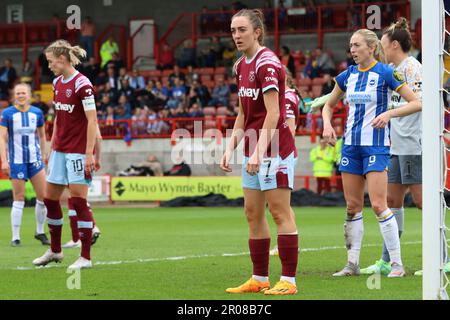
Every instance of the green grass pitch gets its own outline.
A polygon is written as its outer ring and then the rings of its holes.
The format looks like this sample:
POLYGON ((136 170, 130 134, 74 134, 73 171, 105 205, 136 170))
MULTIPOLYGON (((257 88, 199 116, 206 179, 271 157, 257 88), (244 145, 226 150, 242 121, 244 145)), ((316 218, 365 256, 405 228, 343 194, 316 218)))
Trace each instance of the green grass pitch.
MULTIPOLYGON (((0 218, 0 299, 202 299, 262 299, 421 299, 421 278, 413 276, 413 272, 421 268, 421 213, 416 209, 405 209, 405 230, 402 240, 402 254, 408 277, 400 279, 381 278, 378 289, 369 289, 367 285, 368 277, 332 278, 331 274, 342 268, 346 261, 343 234, 344 208, 294 208, 300 235, 299 273, 297 278, 299 294, 286 297, 270 297, 258 294, 231 295, 224 292, 224 288, 239 285, 251 276, 251 263, 248 254, 248 230, 242 208, 156 208, 152 209, 118 208, 99 209, 94 208, 96 220, 103 233, 92 251, 94 269, 80 271, 80 289, 69 289, 66 283, 76 275, 67 273, 66 268, 79 256, 79 249, 64 249, 65 258, 63 263, 43 268, 33 268, 31 261, 44 253, 47 248, 34 239, 34 210, 30 208, 25 209, 21 233, 22 247, 10 247, 11 233, 9 208, 2 208, 0 218)), ((365 208, 365 232, 361 257, 361 266, 365 267, 381 257, 381 237, 377 221, 370 209, 365 208)), ((279 257, 270 257, 270 278, 272 285, 278 280, 280 272, 279 257)), ((63 230, 63 243, 70 239, 70 228, 66 214, 63 230)), ((273 246, 276 233, 272 220, 269 216, 273 246)))

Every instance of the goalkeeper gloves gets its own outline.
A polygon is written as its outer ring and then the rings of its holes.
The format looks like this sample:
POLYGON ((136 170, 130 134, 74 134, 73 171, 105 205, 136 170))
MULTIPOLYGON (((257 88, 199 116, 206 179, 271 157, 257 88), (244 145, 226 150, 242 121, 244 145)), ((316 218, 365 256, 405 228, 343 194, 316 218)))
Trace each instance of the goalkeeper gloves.
POLYGON ((311 101, 305 103, 305 106, 309 113, 313 113, 320 109, 325 105, 329 98, 331 94, 332 93, 325 95, 317 98, 311 101))

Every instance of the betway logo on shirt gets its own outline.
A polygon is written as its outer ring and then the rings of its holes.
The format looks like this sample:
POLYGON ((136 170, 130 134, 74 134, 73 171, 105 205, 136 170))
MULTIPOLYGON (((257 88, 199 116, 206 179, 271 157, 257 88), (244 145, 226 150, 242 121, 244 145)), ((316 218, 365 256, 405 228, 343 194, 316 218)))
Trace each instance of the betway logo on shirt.
POLYGON ((75 105, 67 104, 63 104, 59 102, 54 103, 55 110, 66 111, 72 113, 74 109, 75 105))
POLYGON ((238 95, 240 97, 248 97, 255 101, 257 100, 259 95, 260 89, 248 88, 241 87, 239 90, 238 95))

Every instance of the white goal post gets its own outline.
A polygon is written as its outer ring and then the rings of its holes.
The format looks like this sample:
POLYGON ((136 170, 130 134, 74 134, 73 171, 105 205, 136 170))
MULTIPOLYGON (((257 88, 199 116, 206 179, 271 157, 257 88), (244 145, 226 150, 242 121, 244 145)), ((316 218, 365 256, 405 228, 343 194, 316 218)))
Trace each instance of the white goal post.
POLYGON ((446 289, 448 280, 443 272, 444 258, 444 250, 446 245, 445 232, 445 212, 446 208, 443 194, 445 186, 445 165, 444 160, 446 150, 443 142, 444 124, 444 106, 442 97, 444 64, 443 55, 445 12, 442 0, 422 0, 422 26, 423 102, 422 120, 423 124, 423 213, 422 240, 423 272, 423 299, 427 300, 448 299, 446 289))

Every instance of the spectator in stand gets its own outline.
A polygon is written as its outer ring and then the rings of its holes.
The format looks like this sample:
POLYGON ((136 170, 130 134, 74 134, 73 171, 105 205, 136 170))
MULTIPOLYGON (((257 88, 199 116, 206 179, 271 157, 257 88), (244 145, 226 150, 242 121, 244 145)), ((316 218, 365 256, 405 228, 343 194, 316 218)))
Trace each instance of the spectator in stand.
MULTIPOLYGON (((43 47, 38 57, 38 61, 41 71, 41 82, 44 83, 51 83, 54 76, 52 72, 50 71, 46 57, 44 51, 46 47, 43 47)), ((1 88, 0 90, 1 92, 1 88)))
POLYGON ((125 116, 126 119, 131 119, 133 111, 134 108, 133 108, 131 103, 126 95, 121 95, 118 100, 118 104, 116 107, 117 111, 119 108, 123 108, 124 111, 123 116, 125 116))
POLYGON ((120 86, 118 80, 118 79, 115 74, 114 69, 113 67, 109 67, 107 70, 107 76, 106 74, 107 80, 107 81, 110 85, 112 89, 113 88, 117 90, 119 90, 120 86))
POLYGON ((154 95, 156 99, 160 99, 160 100, 164 101, 164 105, 168 99, 171 95, 171 91, 165 86, 163 86, 161 81, 157 81, 154 88, 151 89, 152 94, 154 95))
POLYGON ((127 69, 125 67, 121 67, 119 70, 118 82, 119 84, 119 91, 122 87, 122 80, 127 80, 129 85, 129 81, 130 77, 127 72, 127 69))
POLYGON ((304 78, 312 78, 313 74, 314 67, 313 66, 313 59, 312 54, 308 51, 306 51, 304 57, 305 55, 305 64, 302 75, 303 75, 304 78))
POLYGON ((157 124, 158 120, 157 122, 158 115, 154 109, 149 109, 147 117, 148 121, 149 120, 146 127, 146 132, 152 134, 156 133, 157 124))
POLYGON ((347 49, 347 54, 346 52, 347 60, 346 58, 347 66, 346 68, 350 67, 352 65, 356 65, 355 61, 354 60, 350 51, 350 49, 347 49))
POLYGON ((183 43, 183 47, 181 50, 180 56, 178 60, 178 64, 181 68, 185 68, 189 65, 196 66, 196 52, 190 40, 185 40, 183 43))
POLYGON ((291 73, 295 78, 296 73, 296 69, 294 59, 291 53, 290 54, 290 49, 286 46, 282 46, 281 56, 280 59, 282 64, 287 67, 287 68, 291 73))
POLYGON ((132 126, 133 134, 143 134, 147 133, 147 124, 146 119, 149 118, 149 115, 152 111, 154 114, 154 109, 150 109, 146 106, 142 107, 144 108, 136 107, 134 110, 133 116, 131 117, 132 121, 132 126))
POLYGON ((207 30, 211 26, 213 21, 214 21, 213 17, 211 13, 209 13, 207 6, 203 6, 201 10, 200 17, 200 28, 201 34, 205 34, 207 30))
POLYGON ((164 172, 164 176, 191 176, 191 170, 189 165, 185 163, 185 162, 182 157, 177 157, 177 158, 174 162, 174 166, 168 171, 164 172))
POLYGON ((100 99, 104 96, 102 95, 108 95, 112 103, 117 103, 119 95, 118 90, 110 86, 112 85, 108 82, 107 82, 104 87, 99 93, 100 99))
POLYGON ((231 68, 233 65, 237 57, 238 51, 237 51, 233 40, 230 40, 224 50, 222 54, 223 65, 228 68, 231 68))
POLYGON ((113 60, 113 55, 115 52, 118 56, 119 51, 119 47, 117 43, 114 39, 113 35, 110 35, 106 41, 102 44, 100 49, 101 63, 101 68, 103 68, 109 61, 113 60))
POLYGON ((181 71, 179 66, 177 65, 175 65, 173 69, 173 71, 169 76, 169 82, 171 86, 174 86, 175 84, 174 78, 178 78, 181 80, 186 81, 186 79, 185 74, 181 71))
POLYGON ((209 45, 203 50, 202 51, 200 59, 201 61, 201 65, 204 67, 210 68, 214 68, 217 66, 218 60, 222 60, 222 54, 223 50, 222 46, 218 37, 212 37, 211 36, 209 45))
POLYGON ((218 13, 215 14, 215 20, 216 24, 218 27, 218 31, 226 33, 230 32, 229 31, 229 25, 231 16, 230 15, 226 6, 222 5, 221 5, 218 13))
POLYGON ((236 79, 234 76, 230 78, 229 81, 228 85, 230 90, 230 93, 238 93, 238 89, 236 79))
MULTIPOLYGON (((287 9, 286 9, 284 4, 284 0, 279 0, 278 7, 278 22, 282 30, 283 29, 287 29, 288 26, 287 21, 287 9)), ((295 75, 295 73, 292 74, 295 75)))
POLYGON ((167 105, 171 108, 176 108, 181 105, 184 106, 186 103, 186 92, 187 94, 186 88, 184 84, 184 81, 177 77, 175 78, 174 79, 174 85, 172 89, 172 95, 167 103, 167 105))
POLYGON ((145 80, 143 76, 139 75, 139 71, 137 69, 133 69, 133 71, 132 75, 129 80, 129 85, 136 91, 140 91, 144 89, 145 89, 145 80))
POLYGON ((193 103, 189 110, 188 116, 192 118, 203 118, 204 116, 204 114, 198 103, 193 103))
POLYGON ((81 33, 80 39, 80 43, 83 48, 86 49, 88 59, 89 58, 94 56, 95 25, 91 18, 89 16, 82 22, 81 26, 80 35, 81 33))
POLYGON ((93 83, 96 87, 103 86, 108 82, 108 78, 105 71, 101 69, 100 70, 98 75, 93 83))
POLYGON ((32 105, 38 108, 43 112, 44 116, 44 118, 46 117, 49 109, 48 105, 41 100, 41 95, 37 93, 35 93, 33 97, 34 99, 34 103, 33 101, 32 105))
POLYGON ((313 174, 316 178, 317 184, 317 194, 321 195, 325 192, 331 192, 330 181, 333 171, 333 167, 335 159, 335 152, 333 147, 328 145, 327 141, 321 137, 320 140, 320 144, 314 148, 310 152, 310 160, 313 164, 313 174))
POLYGON ((273 1, 271 0, 265 0, 264 3, 263 9, 262 10, 264 14, 266 27, 267 26, 273 26, 274 20, 274 16, 273 1))
POLYGON ((98 76, 100 72, 100 66, 95 62, 95 58, 94 57, 90 57, 87 62, 83 63, 82 69, 81 73, 85 75, 92 82, 90 83, 95 83, 98 76))
POLYGON ((188 102, 188 106, 192 106, 195 103, 200 103, 202 107, 207 105, 211 98, 210 95, 208 88, 200 83, 199 81, 195 80, 190 88, 188 97, 189 101, 188 102))
POLYGON ((324 73, 328 73, 333 76, 336 74, 336 69, 335 64, 330 56, 327 52, 325 52, 320 48, 316 48, 315 52, 317 61, 318 75, 316 76, 319 76, 324 73))
POLYGON ((119 96, 119 102, 120 100, 120 96, 126 96, 127 100, 132 104, 134 104, 135 100, 135 92, 133 88, 129 86, 129 82, 128 79, 125 78, 121 80, 121 88, 118 92, 119 96))
POLYGON ((163 70, 168 69, 172 69, 175 64, 175 58, 172 50, 168 44, 164 43, 162 47, 162 49, 158 69, 163 70))
POLYGON ((223 79, 219 79, 216 85, 213 90, 212 94, 212 98, 208 103, 208 105, 213 106, 227 106, 228 104, 230 94, 230 90, 229 86, 225 83, 223 79))
POLYGON ((232 4, 232 10, 236 12, 237 12, 243 9, 247 9, 248 8, 247 5, 246 5, 240 1, 234 1, 232 4))
POLYGON ((113 67, 115 75, 116 76, 118 76, 121 68, 125 67, 125 65, 120 56, 118 53, 114 52, 112 55, 112 59, 106 63, 106 68, 113 67))
POLYGON ((15 69, 12 64, 12 60, 8 58, 4 60, 4 66, 0 68, 0 99, 7 99, 9 95, 9 89, 12 89, 14 83, 17 78, 17 73, 15 69))
POLYGON ((192 65, 189 65, 187 68, 186 80, 185 81, 186 86, 191 87, 193 83, 193 81, 198 81, 200 78, 198 73, 194 71, 192 65))
POLYGON ((331 75, 327 73, 326 72, 323 76, 324 80, 324 85, 323 83, 322 89, 321 96, 327 95, 327 94, 331 93, 334 87, 335 83, 331 77, 331 75))
POLYGON ((165 109, 158 111, 157 118, 160 121, 156 122, 154 127, 152 127, 152 133, 158 134, 162 133, 166 133, 170 131, 170 127, 166 120, 162 120, 168 118, 168 110, 163 110, 165 109))
POLYGON ((34 68, 31 62, 32 61, 26 60, 23 67, 20 72, 19 74, 20 80, 20 82, 29 84, 33 89, 34 85, 33 87, 34 68))
POLYGON ((109 95, 103 95, 101 98, 100 102, 97 107, 97 117, 100 119, 107 120, 102 118, 108 113, 107 112, 108 107, 113 107, 113 103, 109 95))

